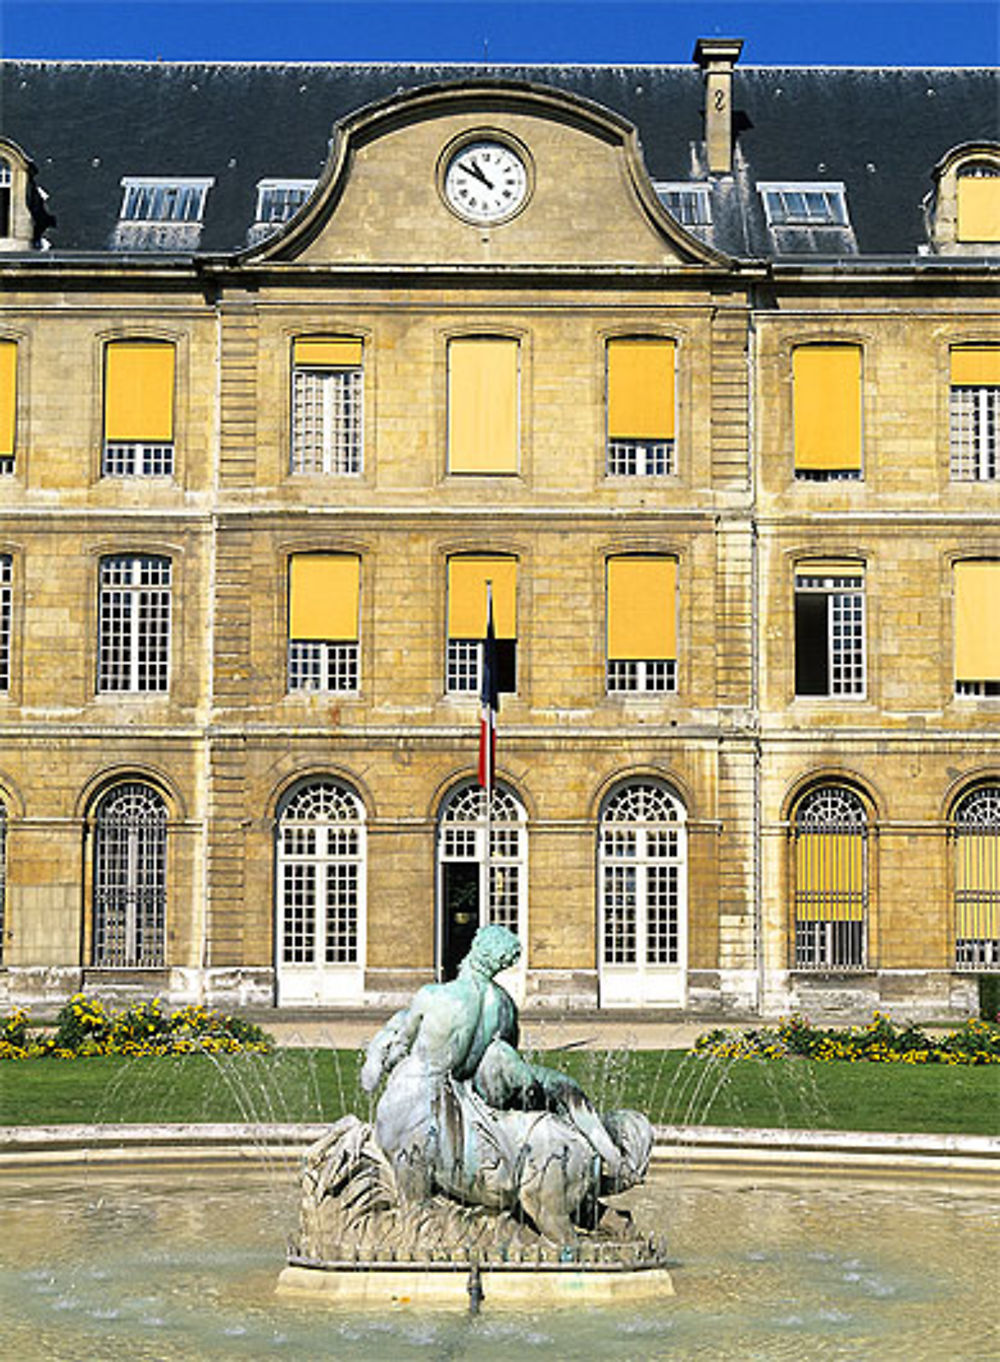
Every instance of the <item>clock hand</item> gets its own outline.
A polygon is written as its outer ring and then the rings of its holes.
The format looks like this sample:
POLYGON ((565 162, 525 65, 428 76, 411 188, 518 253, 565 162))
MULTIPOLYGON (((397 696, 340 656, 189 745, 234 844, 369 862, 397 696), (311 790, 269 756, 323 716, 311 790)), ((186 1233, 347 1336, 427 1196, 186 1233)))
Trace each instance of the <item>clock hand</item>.
POLYGON ((491 190, 495 187, 474 160, 468 163, 461 163, 460 167, 468 174, 477 179, 491 190))

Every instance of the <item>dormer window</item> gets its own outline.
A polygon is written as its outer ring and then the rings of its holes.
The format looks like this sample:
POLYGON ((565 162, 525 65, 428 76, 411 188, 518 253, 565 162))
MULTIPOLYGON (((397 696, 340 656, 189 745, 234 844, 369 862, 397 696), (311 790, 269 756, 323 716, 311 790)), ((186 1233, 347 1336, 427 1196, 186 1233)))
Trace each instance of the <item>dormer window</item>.
POLYGON ((257 224, 277 225, 287 222, 309 198, 316 186, 316 180, 267 179, 259 181, 257 187, 257 203, 255 220, 257 224))
POLYGON ((840 183, 818 182, 814 183, 758 183, 757 188, 762 197, 768 225, 772 227, 798 226, 809 227, 849 227, 844 184, 840 183))
POLYGON ((125 177, 121 182, 124 192, 120 215, 120 222, 139 223, 201 223, 208 190, 215 183, 213 178, 190 178, 180 179, 164 177, 139 178, 125 177))
POLYGON ((957 178, 957 241, 962 242, 1000 242, 1000 165, 983 161, 973 161, 960 166, 957 178))
POLYGON ((710 193, 708 185, 699 184, 655 182, 654 189, 661 202, 682 226, 710 226, 712 222, 710 193))

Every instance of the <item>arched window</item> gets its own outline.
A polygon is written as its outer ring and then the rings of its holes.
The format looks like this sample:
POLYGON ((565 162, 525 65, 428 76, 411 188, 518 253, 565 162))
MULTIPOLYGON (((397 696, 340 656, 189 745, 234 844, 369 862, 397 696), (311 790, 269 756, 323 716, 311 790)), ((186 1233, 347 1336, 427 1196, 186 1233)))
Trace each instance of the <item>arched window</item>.
POLYGON ((95 812, 94 827, 92 962, 95 966, 125 968, 162 966, 164 962, 167 846, 167 810, 163 798, 152 786, 138 781, 117 785, 102 797, 95 812))
POLYGON ((277 858, 277 965, 280 1002, 318 1004, 360 999, 363 989, 365 909, 365 810, 361 799, 347 784, 325 777, 296 787, 282 807, 278 821, 277 858))
POLYGON ((964 795, 955 808, 953 824, 955 843, 955 897, 956 969, 1000 969, 1000 783, 980 787, 964 795))
POLYGON ((527 828, 525 808, 514 792, 502 784, 495 785, 488 818, 485 791, 474 783, 460 785, 448 797, 441 810, 438 839, 439 907, 438 953, 440 973, 446 979, 454 977, 479 925, 501 924, 521 937, 523 968, 526 949, 527 828))
POLYGON ((866 925, 868 906, 868 823, 865 806, 857 793, 843 785, 825 784, 808 792, 798 804, 792 825, 795 848, 794 968, 819 970, 864 968, 866 961, 866 925))
POLYGON ((599 835, 599 945, 602 1006, 684 1002, 686 962, 686 834, 684 805, 669 788, 659 781, 643 780, 624 784, 609 796, 601 812, 599 835))

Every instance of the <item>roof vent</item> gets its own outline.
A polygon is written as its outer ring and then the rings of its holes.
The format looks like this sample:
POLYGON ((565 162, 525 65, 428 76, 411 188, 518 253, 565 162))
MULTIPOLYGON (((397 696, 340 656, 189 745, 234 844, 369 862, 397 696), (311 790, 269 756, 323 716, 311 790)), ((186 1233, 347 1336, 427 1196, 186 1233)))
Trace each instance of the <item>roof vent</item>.
POLYGON ((725 38, 698 38, 692 58, 701 66, 705 81, 705 135, 709 169, 711 173, 728 174, 732 172, 733 131, 732 104, 732 78, 733 68, 741 53, 744 40, 725 38))

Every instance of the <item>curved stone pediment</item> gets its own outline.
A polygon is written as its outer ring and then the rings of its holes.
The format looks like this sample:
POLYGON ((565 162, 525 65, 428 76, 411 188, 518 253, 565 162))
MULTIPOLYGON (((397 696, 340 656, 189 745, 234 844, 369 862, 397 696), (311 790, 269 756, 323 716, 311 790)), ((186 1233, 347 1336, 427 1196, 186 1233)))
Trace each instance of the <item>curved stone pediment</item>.
POLYGON ((622 117, 580 97, 523 82, 460 82, 421 88, 366 107, 335 127, 328 164, 313 196, 281 232, 241 256, 245 262, 438 268, 717 267, 730 261, 688 234, 661 205, 649 181, 635 127, 622 117), (444 173, 456 151, 473 140, 498 142, 514 149, 524 166, 529 187, 521 207, 503 221, 479 224, 460 217, 445 200, 444 173))

